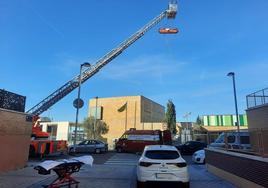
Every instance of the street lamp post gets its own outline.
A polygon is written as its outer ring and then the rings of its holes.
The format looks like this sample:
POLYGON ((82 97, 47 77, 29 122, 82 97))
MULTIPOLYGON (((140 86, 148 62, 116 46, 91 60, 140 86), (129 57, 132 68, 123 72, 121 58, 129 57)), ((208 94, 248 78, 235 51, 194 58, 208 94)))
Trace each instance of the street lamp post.
POLYGON ((98 98, 96 95, 95 100, 96 100, 95 109, 95 117, 94 121, 93 134, 93 138, 95 139, 96 138, 95 131, 97 124, 97 110, 98 102, 98 98))
POLYGON ((235 73, 233 72, 229 72, 227 75, 227 76, 232 77, 233 82, 234 98, 235 102, 236 118, 236 123, 238 135, 239 143, 239 149, 240 147, 240 129, 239 116, 238 112, 237 99, 236 92, 235 77, 235 73))
POLYGON ((191 112, 188 112, 183 116, 186 120, 186 124, 185 137, 185 142, 189 141, 188 140, 188 134, 190 129, 189 128, 189 119, 188 119, 191 114, 191 112))
MULTIPOLYGON (((90 63, 86 62, 80 65, 79 81, 78 92, 77 100, 77 103, 80 103, 80 98, 81 84, 82 78, 81 80, 82 68, 85 67, 89 67, 91 66, 90 63)), ((80 104, 75 104, 77 105, 76 108, 76 117, 75 128, 74 143, 74 149, 75 151, 75 147, 77 139, 77 131, 78 123, 78 119, 80 104)))

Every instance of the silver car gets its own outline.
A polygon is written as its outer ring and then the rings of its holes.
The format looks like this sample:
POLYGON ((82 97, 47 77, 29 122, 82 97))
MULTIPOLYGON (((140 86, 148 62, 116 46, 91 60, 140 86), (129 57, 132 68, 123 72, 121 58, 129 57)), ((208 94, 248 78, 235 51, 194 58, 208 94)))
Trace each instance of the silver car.
POLYGON ((96 153, 98 154, 103 152, 107 152, 108 150, 108 145, 105 143, 101 141, 97 140, 85 140, 80 143, 76 145, 73 145, 69 147, 69 153, 96 153))

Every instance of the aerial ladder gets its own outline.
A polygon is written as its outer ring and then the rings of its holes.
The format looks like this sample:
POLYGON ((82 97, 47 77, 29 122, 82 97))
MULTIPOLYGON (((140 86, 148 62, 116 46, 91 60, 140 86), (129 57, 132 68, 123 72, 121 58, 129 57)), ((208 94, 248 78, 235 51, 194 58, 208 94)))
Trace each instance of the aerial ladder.
MULTIPOLYGON (((167 9, 162 12, 131 36, 116 47, 106 54, 101 58, 93 65, 83 71, 81 75, 81 83, 83 83, 99 71, 106 65, 122 53, 122 52, 139 39, 147 32, 165 18, 170 19, 174 19, 177 13, 177 5, 176 1, 169 2, 169 4, 167 9)), ((79 79, 80 75, 77 75, 72 79, 59 88, 47 97, 37 104, 31 108, 25 113, 29 114, 31 118, 32 117, 33 121, 36 121, 38 116, 47 110, 52 106, 63 98, 70 93, 79 86, 79 79)), ((38 131, 38 125, 34 122, 33 130, 38 138, 38 134, 42 135, 40 128, 38 131)), ((38 146, 35 146, 35 150, 38 146)))

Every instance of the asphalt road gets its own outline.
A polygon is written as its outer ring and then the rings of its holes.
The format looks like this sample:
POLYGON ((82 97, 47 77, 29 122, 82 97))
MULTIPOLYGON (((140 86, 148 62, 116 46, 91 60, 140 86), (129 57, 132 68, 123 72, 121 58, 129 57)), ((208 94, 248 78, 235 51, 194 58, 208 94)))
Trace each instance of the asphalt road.
MULTIPOLYGON (((92 154, 94 159, 94 163, 92 167, 86 165, 81 168, 79 172, 73 176, 80 182, 79 187, 82 188, 136 188, 136 165, 140 155, 125 153, 121 153, 109 152, 104 154, 92 154)), ((215 176, 207 171, 205 165, 199 165, 191 163, 191 156, 184 156, 184 157, 188 164, 190 175, 190 183, 192 188, 210 187, 217 188, 236 188, 233 185, 225 181, 220 178, 215 176)), ((28 187, 29 188, 36 188, 48 183, 52 181, 56 176, 51 176, 28 187)), ((157 183, 155 184, 147 185, 148 188, 165 187, 181 187, 177 184, 157 183)), ((38 162, 37 160, 29 162, 32 166, 38 162)), ((66 158, 73 157, 71 156, 63 156, 66 158)))

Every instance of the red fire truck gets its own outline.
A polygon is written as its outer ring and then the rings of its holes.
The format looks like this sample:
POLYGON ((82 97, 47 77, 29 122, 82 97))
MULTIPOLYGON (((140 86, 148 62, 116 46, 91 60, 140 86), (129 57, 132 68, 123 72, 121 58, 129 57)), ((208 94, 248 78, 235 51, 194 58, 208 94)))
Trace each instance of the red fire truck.
POLYGON ((159 130, 141 130, 131 129, 127 131, 118 139, 118 140, 115 145, 115 148, 117 152, 142 152, 145 146, 148 145, 156 145, 160 144, 171 145, 172 142, 171 133, 168 129, 163 131, 159 130))
POLYGON ((40 120, 39 116, 33 116, 32 119, 33 123, 32 130, 32 137, 29 150, 29 156, 33 157, 38 156, 41 158, 45 156, 46 155, 58 153, 62 153, 67 152, 67 146, 68 148, 67 141, 63 140, 50 140, 49 137, 49 133, 45 132, 42 131, 39 122, 41 121, 40 120))

